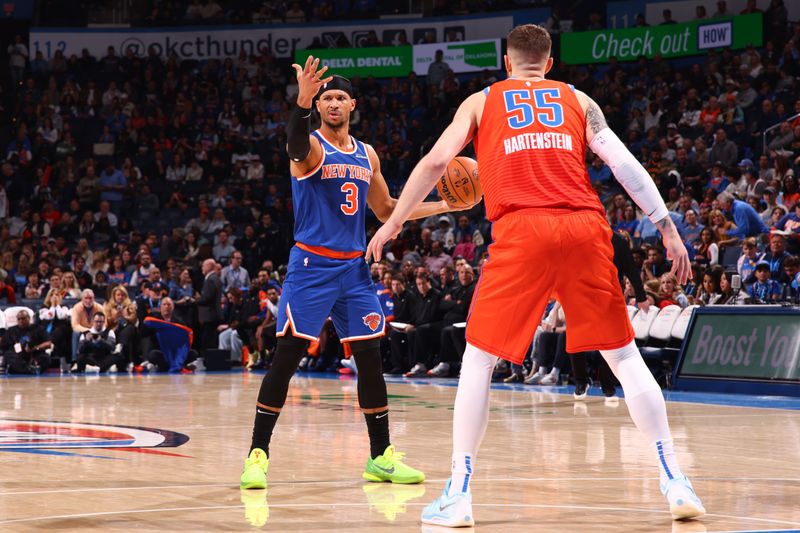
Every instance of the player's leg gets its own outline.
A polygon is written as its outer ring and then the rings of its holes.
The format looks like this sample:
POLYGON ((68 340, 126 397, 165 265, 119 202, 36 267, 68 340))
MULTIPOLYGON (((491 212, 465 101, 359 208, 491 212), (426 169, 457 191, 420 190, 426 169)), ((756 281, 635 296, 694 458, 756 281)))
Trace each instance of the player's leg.
POLYGON ((705 514, 705 510, 687 477, 682 473, 675 452, 662 391, 644 361, 634 340, 622 347, 617 349, 599 351, 622 386, 630 415, 637 427, 643 434, 653 449, 659 470, 661 491, 669 501, 671 513, 675 519, 687 519, 705 514))
POLYGON ((454 408, 453 423, 453 448, 451 470, 451 475, 441 495, 423 510, 421 519, 423 523, 452 527, 473 526, 474 522, 472 510, 472 496, 469 487, 473 472, 474 461, 488 425, 490 387, 493 370, 498 358, 472 345, 468 340, 463 358, 454 408))
POLYGON ((375 458, 382 454, 390 444, 388 417, 388 399, 385 382, 383 378, 379 351, 380 339, 374 338, 350 343, 354 358, 358 367, 363 369, 359 376, 357 387, 359 405, 365 417, 370 443, 370 456, 375 458))
POLYGON ((340 339, 350 343, 358 370, 358 394, 359 404, 364 414, 370 440, 370 455, 362 478, 375 482, 388 481, 395 483, 421 483, 425 474, 402 463, 403 454, 396 452, 390 441, 389 424, 389 411, 386 385, 383 375, 380 348, 380 338, 384 332, 384 319, 380 304, 371 281, 368 267, 361 258, 353 260, 341 279, 341 293, 333 307, 331 316, 340 339))
POLYGON ((493 231, 496 242, 490 246, 490 260, 485 264, 474 295, 466 332, 467 344, 463 359, 453 416, 453 446, 451 476, 441 496, 423 510, 422 519, 424 523, 453 527, 472 525, 474 521, 471 509, 470 483, 474 476, 476 457, 488 424, 489 414, 489 396, 492 373, 498 356, 514 363, 521 364, 533 338, 534 333, 546 306, 552 285, 554 271, 548 258, 561 244, 552 240, 553 231, 534 217, 523 215, 508 215, 495 224, 493 231), (538 265, 539 270, 531 277, 530 264, 538 265), (535 247, 526 248, 529 239, 536 243, 535 247))
POLYGON ((289 383, 307 349, 309 340, 316 340, 329 314, 339 290, 337 280, 339 263, 295 248, 290 255, 289 270, 280 300, 276 327, 278 336, 277 347, 272 366, 263 378, 257 401, 253 435, 250 450, 241 479, 241 488, 265 488, 271 436, 287 395, 289 383))
POLYGON ((357 389, 359 404, 365 418, 370 442, 370 455, 362 477, 368 481, 379 482, 388 481, 394 483, 409 484, 422 483, 425 478, 423 473, 403 463, 402 456, 391 444, 389 424, 389 410, 386 384, 383 376, 379 337, 367 340, 355 341, 351 343, 354 358, 359 369, 357 389))
POLYGON ((598 349, 622 386, 630 414, 635 424, 652 446, 662 481, 661 486, 670 503, 674 518, 688 518, 704 514, 705 510, 680 469, 675 455, 662 392, 643 360, 635 343, 624 300, 620 293, 608 226, 598 213, 572 215, 574 219, 563 224, 563 237, 574 243, 563 260, 574 267, 556 281, 557 296, 564 308, 569 334, 567 338, 567 351, 571 353, 598 349), (592 256, 592 261, 578 260, 592 256))
POLYGON ((285 403, 288 392, 289 384, 296 370, 300 360, 306 352, 309 343, 308 339, 298 338, 290 333, 279 338, 277 342, 277 349, 273 364, 263 378, 258 395, 255 421, 250 450, 261 448, 268 456, 271 437, 277 419, 285 403))
POLYGON ((240 482, 241 487, 247 489, 258 489, 266 487, 266 474, 269 463, 269 446, 274 429, 288 393, 289 382, 294 374, 301 359, 306 352, 309 340, 296 337, 290 333, 278 338, 276 352, 272 365, 263 378, 257 401, 250 452, 243 471, 240 482))

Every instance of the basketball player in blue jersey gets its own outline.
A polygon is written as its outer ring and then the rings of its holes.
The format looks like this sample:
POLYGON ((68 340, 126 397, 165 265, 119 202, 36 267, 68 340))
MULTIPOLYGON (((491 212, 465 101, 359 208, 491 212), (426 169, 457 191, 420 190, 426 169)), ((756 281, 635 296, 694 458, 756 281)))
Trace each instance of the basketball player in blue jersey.
MULTIPOLYGON (((363 255, 366 248, 365 219, 367 204, 383 223, 389 218, 397 201, 391 197, 381 172, 379 159, 374 148, 349 136, 349 121, 356 104, 350 82, 339 76, 323 77, 327 67, 317 70, 320 60, 309 57, 304 66, 294 65, 297 75, 299 91, 287 128, 295 221, 294 233, 296 244, 291 251, 286 279, 280 299, 277 326, 278 342, 273 364, 263 379, 258 398, 250 453, 239 483, 244 490, 266 488, 270 438, 285 401, 290 380, 306 352, 309 341, 317 340, 327 317, 331 317, 341 341, 349 341, 358 369, 358 401, 366 420, 371 451, 363 476, 367 481, 411 484, 425 481, 423 473, 404 464, 400 453, 390 444, 387 391, 382 372, 379 337, 383 335, 385 319, 363 255), (311 107, 315 97, 322 124, 320 129, 310 133, 311 107)), ((422 218, 452 210, 444 201, 420 203, 410 218, 422 218)))

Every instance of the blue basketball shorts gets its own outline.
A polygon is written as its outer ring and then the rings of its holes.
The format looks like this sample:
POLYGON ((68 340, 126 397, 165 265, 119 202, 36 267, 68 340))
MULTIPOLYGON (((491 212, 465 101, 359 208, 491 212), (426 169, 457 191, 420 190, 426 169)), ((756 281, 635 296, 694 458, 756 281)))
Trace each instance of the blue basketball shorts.
POLYGON ((310 340, 318 340, 326 319, 331 318, 341 341, 356 341, 378 337, 384 334, 384 315, 373 284, 368 266, 362 256, 352 259, 333 259, 295 247, 290 252, 287 274, 279 302, 277 322, 277 335, 282 336, 291 330, 294 336, 310 340))

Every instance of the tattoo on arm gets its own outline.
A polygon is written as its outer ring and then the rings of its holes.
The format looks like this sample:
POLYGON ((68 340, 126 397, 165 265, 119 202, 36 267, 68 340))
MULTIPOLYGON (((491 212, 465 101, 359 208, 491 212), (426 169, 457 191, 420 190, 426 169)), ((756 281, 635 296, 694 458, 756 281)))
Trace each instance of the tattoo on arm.
POLYGON ((656 228, 660 231, 663 236, 667 232, 672 232, 673 230, 678 231, 674 224, 670 216, 668 215, 655 223, 656 228))
POLYGON ((603 129, 608 127, 602 111, 595 101, 589 100, 589 105, 586 111, 586 118, 587 124, 592 132, 592 133, 596 134, 603 129))

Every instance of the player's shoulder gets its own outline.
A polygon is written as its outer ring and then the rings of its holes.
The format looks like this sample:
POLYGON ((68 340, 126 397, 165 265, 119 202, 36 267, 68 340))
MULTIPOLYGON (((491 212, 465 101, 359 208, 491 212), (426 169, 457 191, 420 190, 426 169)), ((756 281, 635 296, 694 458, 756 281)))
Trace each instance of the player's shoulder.
POLYGON ((465 98, 459 107, 457 113, 462 116, 467 114, 477 119, 481 114, 483 108, 487 101, 489 90, 492 86, 490 86, 480 91, 476 92, 465 98))
POLYGON ((360 142, 363 146, 367 156, 369 157, 371 161, 377 160, 378 156, 376 151, 373 146, 369 143, 356 139, 356 142, 360 142))
POLYGON ((583 109, 586 110, 593 105, 598 106, 591 97, 584 92, 579 89, 575 88, 574 86, 570 85, 576 98, 583 109))

